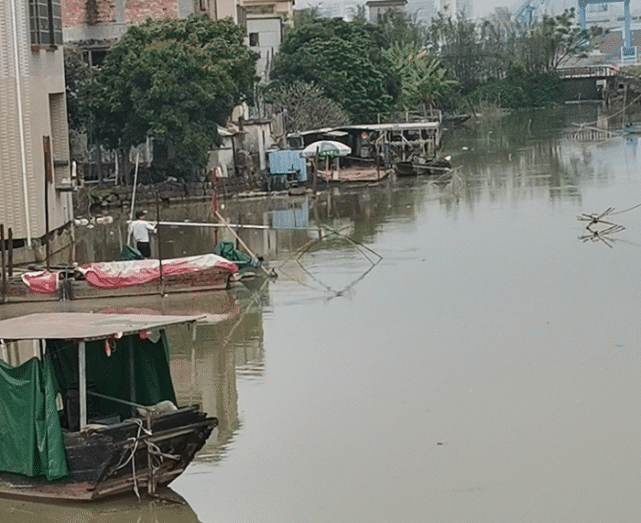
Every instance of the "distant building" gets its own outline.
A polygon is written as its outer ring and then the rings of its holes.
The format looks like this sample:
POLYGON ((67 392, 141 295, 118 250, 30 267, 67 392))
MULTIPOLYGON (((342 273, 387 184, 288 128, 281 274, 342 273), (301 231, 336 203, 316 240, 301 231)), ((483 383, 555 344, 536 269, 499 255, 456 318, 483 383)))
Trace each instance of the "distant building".
POLYGON ((375 23, 379 17, 390 11, 404 12, 407 0, 368 0, 366 4, 368 11, 368 17, 370 22, 375 23))
POLYGON ((65 43, 74 43, 83 49, 91 66, 100 63, 106 54, 107 50, 124 35, 130 26, 139 24, 148 19, 178 18, 183 19, 192 14, 207 14, 214 20, 230 17, 241 26, 245 24, 244 8, 234 0, 94 0, 62 0, 62 14, 64 38, 65 43))
POLYGON ((0 222, 6 230, 11 227, 15 247, 25 246, 15 261, 42 259, 42 252, 31 248, 43 243, 47 230, 61 232, 61 228, 72 221, 70 163, 65 93, 62 25, 59 0, 3 0, 0 4, 0 46, 2 50, 0 62, 0 184, 3 193, 0 202, 0 222))
POLYGON ((340 18, 347 22, 352 21, 358 12, 358 8, 361 4, 355 0, 347 0, 343 1, 328 1, 320 2, 317 6, 318 12, 318 16, 324 18, 340 18))
POLYGON ((241 0, 243 9, 246 14, 246 23, 247 34, 246 43, 252 51, 256 52, 259 57, 256 66, 257 74, 262 82, 268 81, 274 55, 278 52, 282 39, 283 30, 285 26, 293 26, 293 0, 241 0))
POLYGON ((473 5, 472 0, 435 0, 435 6, 436 12, 446 12, 453 15, 457 15, 463 13, 465 19, 470 19, 473 15, 473 5))

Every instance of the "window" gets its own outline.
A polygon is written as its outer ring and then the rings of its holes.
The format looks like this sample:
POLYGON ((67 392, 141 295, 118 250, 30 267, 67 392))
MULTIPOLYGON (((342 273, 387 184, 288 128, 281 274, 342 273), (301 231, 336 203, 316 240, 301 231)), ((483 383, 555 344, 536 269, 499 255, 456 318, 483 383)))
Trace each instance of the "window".
POLYGON ((51 131, 51 147, 50 151, 52 155, 54 180, 57 184, 70 177, 69 148, 65 93, 49 93, 49 112, 51 131))
POLYGON ((63 41, 60 0, 29 0, 30 31, 32 45, 62 45, 63 41))
POLYGON ((249 33, 249 46, 251 47, 255 47, 259 46, 259 33, 253 32, 255 33, 249 33))

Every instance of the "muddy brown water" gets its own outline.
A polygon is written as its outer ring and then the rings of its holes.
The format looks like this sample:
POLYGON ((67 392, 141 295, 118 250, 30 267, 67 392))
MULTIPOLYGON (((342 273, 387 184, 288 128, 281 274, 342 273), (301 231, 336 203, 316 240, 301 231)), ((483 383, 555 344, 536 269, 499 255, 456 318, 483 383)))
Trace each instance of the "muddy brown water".
MULTIPOLYGON (((573 107, 560 112, 524 114, 487 125, 468 122, 467 129, 446 137, 445 150, 457 167, 455 179, 406 178, 360 188, 338 187, 310 197, 226 201, 222 211, 231 221, 297 227, 278 231, 242 231, 243 238, 277 270, 280 278, 267 284, 236 285, 230 291, 106 304, 97 302, 56 305, 74 310, 139 307, 167 312, 198 311, 208 314, 208 323, 200 326, 193 348, 181 331, 172 331, 171 366, 180 403, 199 402, 222 422, 190 468, 171 487, 186 503, 138 501, 132 495, 95 506, 63 507, 0 500, 0 521, 247 522, 573 522, 634 521, 640 515, 641 353, 640 299, 641 225, 641 191, 638 137, 630 135, 603 142, 579 143, 565 136, 572 123, 596 120, 595 108, 573 107), (576 217, 612 208, 607 220, 626 228, 611 235, 593 236, 576 217), (319 225, 348 236, 332 235, 317 243, 319 225), (308 250, 296 262, 291 254, 306 245, 308 250)), ((213 231, 176 227, 160 232, 170 255, 206 253, 213 242, 213 231)), ((118 231, 97 226, 87 231, 85 255, 118 253, 118 231)), ((161 210, 173 220, 212 220, 208 203, 161 210)), ((21 309, 4 309, 5 316, 21 309)))

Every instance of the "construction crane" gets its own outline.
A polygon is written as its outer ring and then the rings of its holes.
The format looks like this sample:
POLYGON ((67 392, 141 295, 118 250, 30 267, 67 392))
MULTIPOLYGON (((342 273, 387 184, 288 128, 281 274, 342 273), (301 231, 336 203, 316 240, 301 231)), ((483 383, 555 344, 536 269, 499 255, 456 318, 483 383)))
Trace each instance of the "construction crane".
POLYGON ((513 10, 515 20, 526 25, 531 25, 537 18, 539 13, 547 9, 551 0, 525 0, 513 10))

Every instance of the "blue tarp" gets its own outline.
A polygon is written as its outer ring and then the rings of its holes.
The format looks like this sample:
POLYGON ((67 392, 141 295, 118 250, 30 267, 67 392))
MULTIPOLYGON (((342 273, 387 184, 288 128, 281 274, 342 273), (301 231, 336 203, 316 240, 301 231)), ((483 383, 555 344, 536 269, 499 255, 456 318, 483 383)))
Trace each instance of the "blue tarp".
POLYGON ((307 181, 306 160, 300 156, 300 150, 280 150, 276 151, 272 151, 268 153, 270 174, 274 175, 295 173, 298 170, 297 180, 303 182, 307 181))

